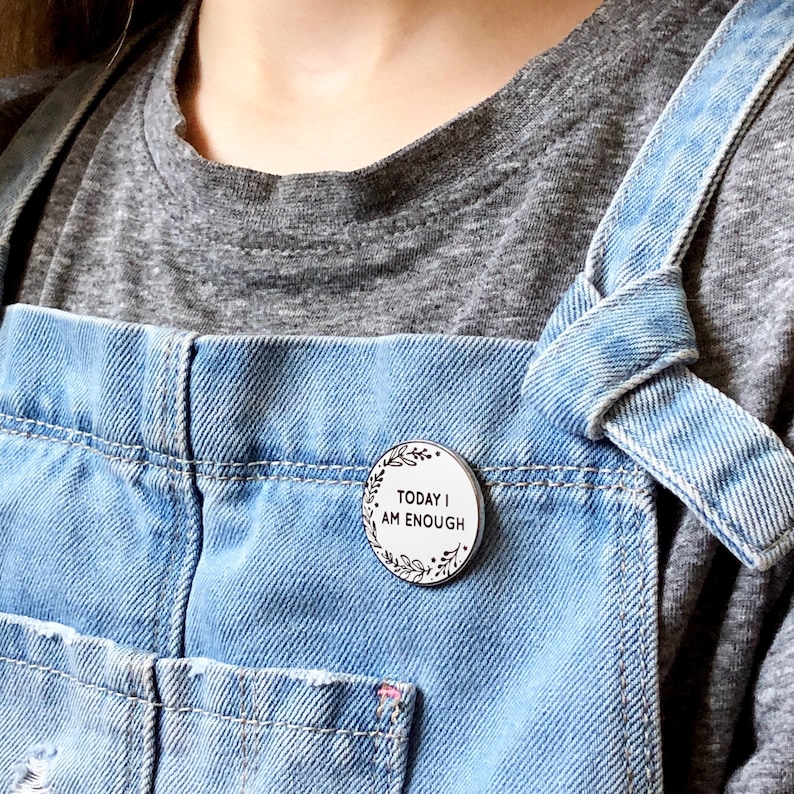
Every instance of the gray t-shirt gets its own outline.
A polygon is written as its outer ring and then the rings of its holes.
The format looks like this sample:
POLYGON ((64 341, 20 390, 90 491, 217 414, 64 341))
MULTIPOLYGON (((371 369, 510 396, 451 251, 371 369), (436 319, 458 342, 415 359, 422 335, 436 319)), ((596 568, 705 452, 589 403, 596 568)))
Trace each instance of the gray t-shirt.
MULTIPOLYGON (((648 131, 692 61, 732 4, 727 0, 677 0, 659 5, 645 0, 609 0, 557 46, 530 61, 498 92, 402 149, 361 170, 275 176, 205 161, 180 136, 184 123, 176 101, 175 78, 191 19, 170 27, 113 85, 81 130, 59 170, 45 205, 26 262, 17 261, 4 298, 86 314, 216 333, 375 335, 399 332, 469 334, 536 339, 561 296, 582 266, 591 236, 648 131)), ((666 789, 673 792, 794 792, 794 622, 791 555, 764 574, 745 569, 667 492, 660 493, 660 664, 666 789)), ((743 140, 685 260, 685 283, 702 357, 694 371, 770 425, 794 448, 794 149, 794 72, 788 71, 743 140)))

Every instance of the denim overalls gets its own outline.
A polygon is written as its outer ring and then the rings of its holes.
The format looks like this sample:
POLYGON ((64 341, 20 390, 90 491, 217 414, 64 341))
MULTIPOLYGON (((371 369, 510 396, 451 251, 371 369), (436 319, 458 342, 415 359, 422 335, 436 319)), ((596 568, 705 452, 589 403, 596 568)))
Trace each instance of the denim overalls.
MULTIPOLYGON (((744 0, 730 14, 686 77, 643 148, 594 238, 585 267, 536 342, 433 334, 362 338, 211 335, 106 320, 20 303, 3 309, 0 341, 0 792, 70 794, 209 792, 324 794, 470 794, 489 792, 660 792, 661 781, 657 648, 656 483, 673 491, 746 565, 768 568, 794 545, 794 459, 770 430, 686 369, 698 354, 681 284, 680 261, 734 144, 788 60, 794 39, 794 3, 787 0, 744 0), (416 438, 447 447, 470 464, 485 496, 485 523, 482 544, 463 574, 437 587, 420 587, 393 576, 372 552, 362 524, 362 497, 370 469, 386 449, 416 438)), ((5 266, 18 217, 109 75, 91 68, 68 79, 29 121, 0 161, 0 262, 5 266)))

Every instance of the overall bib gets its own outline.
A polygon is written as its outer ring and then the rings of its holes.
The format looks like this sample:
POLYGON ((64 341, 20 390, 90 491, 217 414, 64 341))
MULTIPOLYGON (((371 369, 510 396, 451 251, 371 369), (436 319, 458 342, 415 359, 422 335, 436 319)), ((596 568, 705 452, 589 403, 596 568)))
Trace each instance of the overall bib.
MULTIPOLYGON (((725 20, 672 99, 632 167, 595 237, 583 272, 563 298, 538 342, 434 334, 364 338, 203 335, 19 304, 4 307, 0 329, 0 791, 75 794, 206 792, 326 794, 483 794, 487 792, 656 792, 662 791, 657 666, 657 558, 655 488, 670 488, 746 565, 768 568, 794 545, 794 458, 769 429, 686 369, 698 354, 681 284, 681 258, 736 142, 790 57, 794 35, 794 4, 789 0, 743 0, 725 20), (390 574, 370 547, 362 520, 362 498, 370 470, 385 451, 416 438, 444 446, 468 461, 484 495, 484 538, 464 573, 436 587, 421 587, 390 574)), ((31 118, 0 161, 0 267, 4 270, 21 214, 111 74, 91 66, 67 80, 31 118)))

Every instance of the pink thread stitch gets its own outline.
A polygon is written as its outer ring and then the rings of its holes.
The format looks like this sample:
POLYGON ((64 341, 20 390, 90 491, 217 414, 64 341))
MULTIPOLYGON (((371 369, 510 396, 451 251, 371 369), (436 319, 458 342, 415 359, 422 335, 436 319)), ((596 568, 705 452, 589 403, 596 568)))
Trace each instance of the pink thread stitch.
POLYGON ((401 693, 398 688, 388 684, 382 684, 377 693, 381 699, 390 699, 401 700, 401 693))

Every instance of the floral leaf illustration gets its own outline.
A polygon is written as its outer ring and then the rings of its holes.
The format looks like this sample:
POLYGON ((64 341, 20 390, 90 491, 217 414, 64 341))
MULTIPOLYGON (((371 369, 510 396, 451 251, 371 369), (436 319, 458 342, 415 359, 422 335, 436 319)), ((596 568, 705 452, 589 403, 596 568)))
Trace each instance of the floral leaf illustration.
POLYGON ((434 574, 435 578, 448 577, 459 567, 458 556, 461 546, 460 542, 455 549, 443 552, 436 567, 434 574))
POLYGON ((409 449, 409 445, 405 444, 394 449, 384 462, 383 466, 399 467, 404 466, 416 466, 418 462, 431 459, 433 456, 425 447, 413 446, 409 449))

